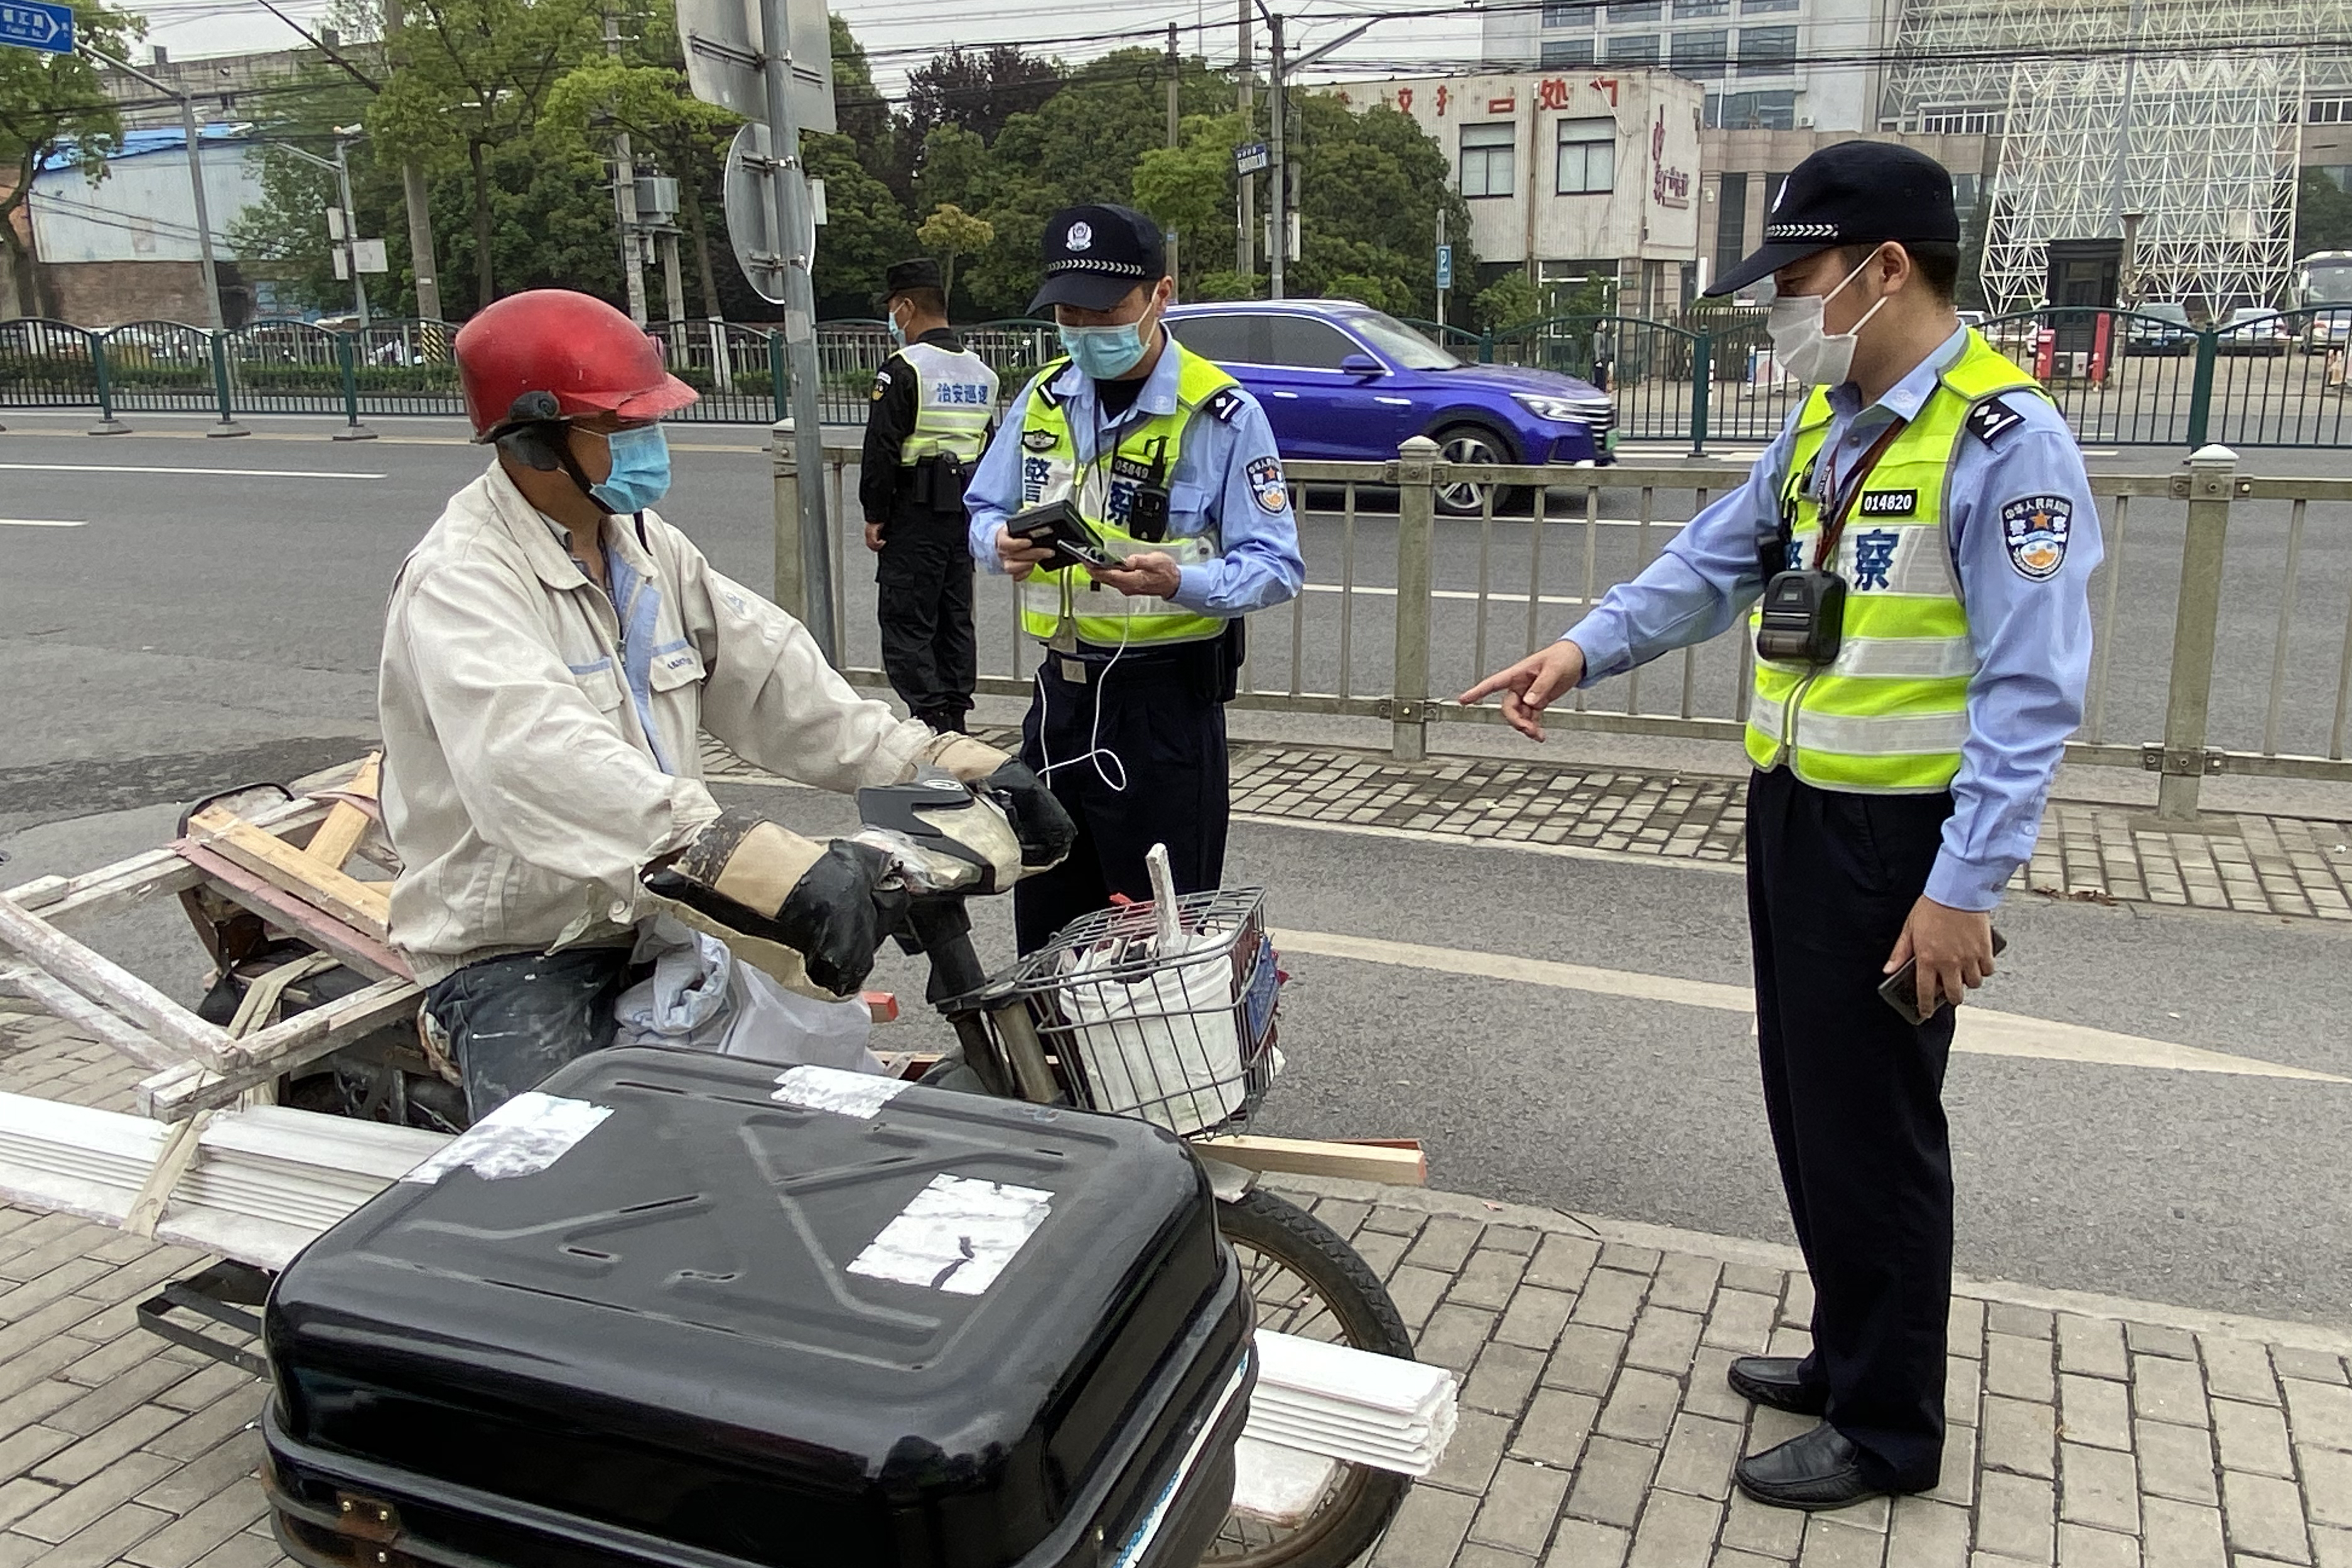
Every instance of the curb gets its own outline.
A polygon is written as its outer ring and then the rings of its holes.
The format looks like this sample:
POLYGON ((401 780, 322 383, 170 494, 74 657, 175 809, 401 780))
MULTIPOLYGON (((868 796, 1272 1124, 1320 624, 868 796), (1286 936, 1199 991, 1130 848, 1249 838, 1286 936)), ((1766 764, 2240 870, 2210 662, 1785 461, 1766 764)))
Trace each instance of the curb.
MULTIPOLYGON (((1343 1179, 1286 1175, 1267 1184, 1294 1194, 1339 1198, 1428 1214, 1535 1229, 1803 1274, 1807 1269, 1800 1250, 1787 1245, 1488 1199, 1468 1195, 1343 1179)), ((1955 1274, 1953 1291, 1956 1297, 2090 1317, 2173 1328, 2209 1337, 2252 1341, 2352 1357, 2352 1329, 2215 1312, 2202 1309, 1955 1274)))

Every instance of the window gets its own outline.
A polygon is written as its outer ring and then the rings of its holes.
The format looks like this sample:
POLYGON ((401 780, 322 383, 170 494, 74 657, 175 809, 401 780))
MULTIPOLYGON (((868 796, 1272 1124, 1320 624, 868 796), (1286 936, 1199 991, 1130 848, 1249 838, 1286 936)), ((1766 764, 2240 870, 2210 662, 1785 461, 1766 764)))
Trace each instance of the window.
POLYGON ((1211 361, 1221 364, 1269 362, 1270 350, 1268 332, 1269 317, 1262 314, 1235 313, 1205 316, 1170 321, 1170 329, 1183 346, 1211 361))
POLYGON ((1800 9, 1801 0, 1741 0, 1740 12, 1743 16, 1766 14, 1792 12, 1800 9))
MULTIPOLYGON (((2310 166, 2310 171, 2326 178, 2340 191, 2352 192, 2352 166, 2341 165, 2310 166)), ((1956 189, 1958 181, 1956 176, 1956 189)))
POLYGON ((1543 27, 1549 29, 1588 29, 1592 26, 1598 6, 1589 0, 1544 0, 1541 19, 1543 27))
POLYGON ((1607 62, 1612 65, 1643 64, 1656 65, 1660 52, 1660 39, 1655 34, 1611 37, 1607 44, 1607 62))
POLYGON ((2313 99, 2307 106, 2306 122, 2314 124, 2343 123, 2352 120, 2352 99, 2313 99))
POLYGON ((1544 68, 1569 67, 1588 67, 1595 63, 1594 42, 1589 38, 1573 40, 1547 40, 1541 46, 1539 64, 1544 68))
POLYGON ((1794 130, 1796 95, 1793 89, 1707 95, 1705 123, 1708 129, 1740 130, 1794 130))
POLYGON ((1793 26, 1742 27, 1739 34, 1738 74, 1743 77, 1777 76, 1793 73, 1796 59, 1798 29, 1793 26))
POLYGON ((1961 107, 1948 107, 1921 112, 1919 129, 1922 133, 1998 135, 2004 133, 2005 111, 2000 109, 1971 109, 1961 107))
POLYGON ((1562 195, 1611 193, 1614 183, 1615 123, 1608 119, 1564 120, 1558 124, 1556 193, 1562 195))
POLYGON ((1729 53, 1729 35, 1727 31, 1717 30, 1706 32, 1678 33, 1673 37, 1671 68, 1676 75, 1701 79, 1717 78, 1724 75, 1729 53))
POLYGON ((1303 316, 1272 315, 1265 318, 1270 328, 1271 363, 1286 367, 1337 371, 1345 357, 1365 351, 1353 340, 1328 323, 1303 316))
POLYGON ((1673 14, 1676 20, 1714 17, 1727 16, 1729 10, 1729 0, 1674 0, 1673 14))
POLYGON ((1747 173, 1727 172, 1721 175, 1717 214, 1718 225, 1714 261, 1714 277, 1719 278, 1727 275, 1746 255, 1745 234, 1749 179, 1747 173))
POLYGON ((1957 213, 1964 217, 1971 214, 1979 204, 1981 193, 1981 176, 1975 173, 1954 173, 1953 178, 1955 205, 1957 213))
POLYGON ((1510 123, 1465 125, 1461 131, 1460 189, 1465 198, 1510 196, 1516 190, 1515 148, 1516 126, 1510 123))
POLYGON ((1608 19, 1612 23, 1641 22, 1654 22, 1660 19, 1663 9, 1658 0, 1639 0, 1639 3, 1612 3, 1608 7, 1608 19))

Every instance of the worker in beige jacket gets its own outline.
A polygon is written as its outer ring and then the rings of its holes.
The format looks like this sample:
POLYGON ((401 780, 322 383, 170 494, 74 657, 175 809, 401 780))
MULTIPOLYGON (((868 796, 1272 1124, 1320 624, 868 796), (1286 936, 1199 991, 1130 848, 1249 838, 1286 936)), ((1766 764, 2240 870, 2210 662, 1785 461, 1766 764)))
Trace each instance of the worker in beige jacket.
POLYGON ((448 1040, 475 1119, 614 1035, 612 1002, 628 983, 635 925, 677 902, 798 953, 812 981, 836 995, 855 992, 904 905, 886 854, 866 843, 804 839, 741 809, 723 813, 699 778, 698 736, 705 729, 761 768, 838 791, 908 779, 925 762, 993 790, 1020 832, 1024 865, 1049 866, 1066 853, 1075 830, 1034 773, 990 746, 931 730, 853 692, 795 619, 712 569, 695 545, 650 509, 668 486, 667 452, 657 420, 695 400, 644 332, 606 303, 565 290, 510 296, 475 315, 456 337, 456 358, 476 440, 498 448, 488 471, 459 492, 399 570, 389 604, 380 684, 385 822, 403 865, 391 896, 391 936, 426 988, 425 1008, 448 1040))

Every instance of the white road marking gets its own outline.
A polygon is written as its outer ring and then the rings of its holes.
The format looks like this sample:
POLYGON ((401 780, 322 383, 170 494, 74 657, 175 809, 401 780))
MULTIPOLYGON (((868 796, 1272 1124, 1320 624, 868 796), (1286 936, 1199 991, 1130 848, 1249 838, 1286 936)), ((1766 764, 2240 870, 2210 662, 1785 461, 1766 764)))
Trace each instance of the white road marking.
POLYGON ((389 476, 385 474, 299 470, 227 469, 197 467, 23 463, 0 463, 0 471, 107 474, 128 474, 341 480, 381 480, 389 476))
POLYGON ((72 528, 87 526, 86 520, 79 520, 0 517, 0 526, 54 528, 72 528))
MULTIPOLYGON (((1334 934, 1286 930, 1272 933, 1277 948, 1286 954, 1307 954, 1752 1015, 1754 996, 1748 988, 1489 953, 1334 934)), ((2351 1078, 2161 1040, 1995 1010, 1972 1004, 1961 1009, 1953 1050, 1967 1053, 2166 1071, 2229 1074, 2329 1083, 2352 1083, 2351 1078)))
POLYGON ((1438 845, 1448 849, 1489 848, 1562 858, 1706 872, 1739 876, 1745 875, 1745 860, 1718 861, 1563 843, 1546 843, 1527 840, 1475 839, 1460 833, 1370 824, 1317 821, 1268 813, 1236 811, 1231 814, 1234 821, 1271 827, 1349 834, 1438 845))

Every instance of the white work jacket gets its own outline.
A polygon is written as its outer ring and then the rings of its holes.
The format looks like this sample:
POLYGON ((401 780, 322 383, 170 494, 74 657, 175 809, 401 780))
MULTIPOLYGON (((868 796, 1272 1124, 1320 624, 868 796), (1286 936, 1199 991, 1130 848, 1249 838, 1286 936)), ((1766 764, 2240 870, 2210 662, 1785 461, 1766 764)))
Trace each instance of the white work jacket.
POLYGON ((720 812, 699 777, 698 734, 706 730, 761 768, 835 791, 904 780, 931 731, 852 691, 797 620, 712 569, 694 544, 651 512, 605 520, 604 542, 633 581, 626 637, 613 599, 578 569, 550 520, 530 505, 494 459, 487 474, 457 494, 396 575, 388 609, 378 699, 385 750, 381 791, 386 828, 403 865, 391 894, 391 938, 428 986, 468 963, 503 954, 613 941, 656 906, 636 880, 646 863, 681 848, 720 812), (642 706, 625 672, 644 669, 642 706))

